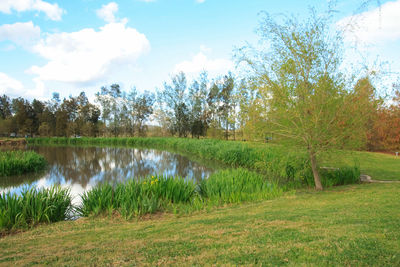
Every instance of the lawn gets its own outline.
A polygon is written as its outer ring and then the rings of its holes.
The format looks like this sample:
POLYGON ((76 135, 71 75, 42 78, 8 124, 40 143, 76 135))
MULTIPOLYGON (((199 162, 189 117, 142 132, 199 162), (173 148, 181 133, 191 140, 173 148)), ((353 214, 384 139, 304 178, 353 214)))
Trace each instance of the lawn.
POLYGON ((0 239, 0 265, 33 265, 37 264, 60 265, 170 265, 262 265, 345 266, 400 266, 400 184, 361 184, 347 186, 335 187, 323 192, 303 190, 277 199, 223 207, 179 217, 171 214, 154 215, 150 220, 128 221, 118 218, 81 219, 73 222, 62 222, 49 225, 43 225, 23 233, 6 236, 0 239))

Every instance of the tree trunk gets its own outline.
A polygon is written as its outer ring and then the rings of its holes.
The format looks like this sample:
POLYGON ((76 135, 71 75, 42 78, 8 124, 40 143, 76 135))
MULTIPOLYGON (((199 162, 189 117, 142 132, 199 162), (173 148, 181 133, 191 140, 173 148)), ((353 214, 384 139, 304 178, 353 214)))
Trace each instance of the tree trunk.
POLYGON ((311 161, 311 165, 313 173, 315 185, 315 189, 319 191, 323 190, 323 189, 320 178, 319 173, 317 167, 315 152, 309 150, 310 159, 311 161))

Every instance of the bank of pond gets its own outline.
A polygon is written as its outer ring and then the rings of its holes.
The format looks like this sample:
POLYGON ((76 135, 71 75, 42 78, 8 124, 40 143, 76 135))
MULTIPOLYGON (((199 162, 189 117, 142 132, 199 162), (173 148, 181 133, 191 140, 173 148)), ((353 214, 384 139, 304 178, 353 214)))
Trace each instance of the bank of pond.
MULTIPOLYGON (((97 167, 104 170, 104 162, 98 163, 88 160, 88 155, 83 151, 89 151, 103 155, 105 150, 97 147, 121 146, 125 148, 112 148, 112 155, 119 155, 126 160, 119 163, 110 161, 110 153, 105 153, 103 160, 116 169, 139 159, 129 157, 129 153, 140 154, 147 150, 130 149, 126 151, 126 147, 156 148, 169 151, 165 156, 170 166, 175 167, 181 163, 170 161, 174 154, 169 152, 182 153, 195 157, 220 162, 224 166, 210 171, 192 163, 183 168, 187 172, 179 173, 167 171, 152 175, 155 156, 155 152, 147 154, 147 159, 142 160, 141 168, 147 172, 129 172, 131 165, 126 172, 118 173, 126 179, 115 179, 115 174, 110 175, 110 179, 101 180, 89 189, 81 192, 78 196, 71 194, 71 183, 62 184, 57 182, 47 186, 34 185, 21 187, 18 192, 4 191, 0 194, 0 231, 4 233, 21 229, 25 229, 41 223, 48 223, 81 217, 106 216, 118 215, 128 219, 158 212, 187 213, 232 203, 269 199, 281 196, 284 192, 301 187, 313 187, 312 174, 305 153, 284 150, 276 145, 260 147, 248 143, 213 140, 198 140, 171 138, 41 138, 27 140, 39 152, 56 150, 63 151, 71 150, 75 156, 69 160, 65 152, 58 161, 66 160, 71 167, 66 171, 58 166, 52 167, 50 171, 59 173, 64 171, 64 179, 70 175, 79 175, 80 168, 72 169, 77 164, 85 164, 87 171, 97 167), (202 170, 196 177, 192 169, 202 170), (83 154, 83 158, 76 158, 80 150, 83 154)), ((344 167, 339 169, 322 170, 322 179, 325 186, 330 186, 359 182, 360 171, 358 167, 344 167)), ((87 176, 99 179, 100 174, 91 174, 87 176)), ((47 159, 58 158, 52 154, 47 159)), ((81 171, 84 177, 85 172, 81 171)))

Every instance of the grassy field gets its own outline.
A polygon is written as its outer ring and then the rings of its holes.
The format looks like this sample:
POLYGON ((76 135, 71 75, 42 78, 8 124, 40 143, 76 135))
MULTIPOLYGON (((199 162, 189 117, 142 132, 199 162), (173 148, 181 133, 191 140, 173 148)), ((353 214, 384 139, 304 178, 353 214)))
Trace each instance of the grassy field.
POLYGON ((72 222, 61 222, 50 225, 43 225, 27 232, 0 238, 0 265, 76 265, 80 266, 97 265, 203 265, 220 264, 235 265, 340 266, 400 266, 400 260, 400 184, 362 184, 336 187, 323 192, 303 191, 272 200, 231 206, 181 217, 170 215, 152 215, 151 220, 127 221, 118 218, 82 219, 72 222))

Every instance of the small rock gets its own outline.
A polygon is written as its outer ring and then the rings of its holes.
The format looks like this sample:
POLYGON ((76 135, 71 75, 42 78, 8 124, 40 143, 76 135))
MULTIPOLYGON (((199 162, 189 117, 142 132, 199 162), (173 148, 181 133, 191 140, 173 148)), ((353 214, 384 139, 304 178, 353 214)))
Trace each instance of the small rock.
POLYGON ((370 176, 363 174, 361 175, 360 176, 360 181, 363 182, 372 182, 372 180, 370 176))

